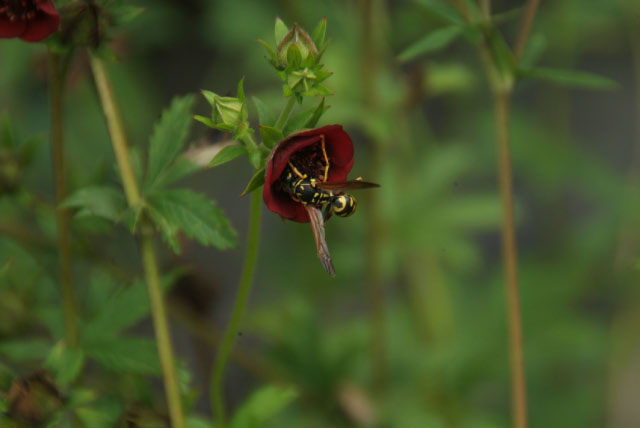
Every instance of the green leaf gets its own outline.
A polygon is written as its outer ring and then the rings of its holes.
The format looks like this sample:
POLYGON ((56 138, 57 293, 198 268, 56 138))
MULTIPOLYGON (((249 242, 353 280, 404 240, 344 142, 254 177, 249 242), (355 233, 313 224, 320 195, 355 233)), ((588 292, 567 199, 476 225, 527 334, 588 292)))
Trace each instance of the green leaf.
POLYGON ((441 28, 429 33, 419 40, 415 42, 403 51, 397 58, 401 61, 408 61, 422 55, 440 50, 446 47, 450 44, 462 34, 463 28, 459 26, 449 26, 441 28))
POLYGON ((291 387, 286 388, 270 385, 261 388, 250 396, 235 413, 230 423, 230 428, 258 428, 262 427, 294 400, 297 396, 297 392, 291 387))
POLYGON ((512 85, 515 72, 515 61, 512 53, 503 36, 496 28, 491 29, 487 35, 487 42, 492 58, 494 64, 503 82, 500 82, 506 86, 512 85))
POLYGON ((274 32, 275 34, 275 43, 277 47, 287 34, 289 30, 285 23, 278 17, 276 17, 275 24, 274 32))
POLYGON ((51 349, 51 342, 41 339, 23 339, 25 340, 7 341, 5 340, 0 343, 0 354, 4 355, 11 360, 16 362, 41 360, 45 358, 51 349))
POLYGON ((262 44, 267 50, 271 58, 269 59, 274 66, 277 58, 275 51, 267 42, 261 39, 257 39, 258 43, 262 44))
POLYGON ((151 186, 163 169, 167 168, 177 155, 180 150, 187 135, 191 124, 191 110, 195 99, 191 94, 186 96, 174 98, 169 108, 164 111, 160 120, 155 126, 150 141, 149 155, 146 179, 145 183, 147 187, 151 186))
POLYGON ((257 111, 259 122, 260 125, 264 125, 269 126, 274 125, 277 119, 276 115, 265 103, 253 95, 252 99, 257 111))
POLYGON ((118 335, 126 328, 133 326, 148 315, 149 311, 149 304, 145 284, 139 281, 134 281, 131 285, 120 287, 103 302, 98 312, 83 325, 82 332, 82 342, 89 342, 98 337, 114 337, 118 335))
POLYGON ((540 32, 531 35, 527 42, 521 59, 519 63, 520 69, 519 71, 531 69, 542 56, 547 46, 547 40, 545 34, 540 32))
POLYGON ((60 207, 75 208, 81 209, 77 215, 92 215, 105 218, 112 221, 116 222, 120 221, 126 208, 126 202, 124 196, 121 191, 111 186, 90 186, 79 189, 66 198, 60 205, 60 207))
POLYGON ((126 337, 113 337, 109 338, 101 337, 97 337, 83 345, 87 355, 106 368, 112 371, 148 375, 157 375, 161 373, 160 364, 157 354, 157 349, 155 341, 149 339, 126 337))
POLYGON ((247 150, 242 146, 237 144, 233 144, 225 147, 218 152, 214 157, 209 164, 209 167, 215 167, 236 159, 236 158, 247 154, 247 150))
POLYGON ((269 126, 264 126, 260 125, 259 129, 262 141, 262 142, 266 147, 271 148, 283 139, 283 133, 275 127, 269 126))
POLYGON ((0 121, 0 146, 5 147, 10 149, 17 145, 14 140, 12 128, 10 120, 8 114, 3 114, 0 121))
POLYGON ((157 178, 154 185, 147 191, 151 193, 156 189, 162 189, 203 168, 191 160, 191 159, 181 156, 167 168, 163 170, 157 178))
POLYGON ((49 370, 54 374, 57 383, 62 386, 69 385, 80 373, 84 365, 85 357, 84 352, 79 348, 71 348, 61 341, 51 350, 51 352, 44 363, 44 367, 49 370))
POLYGON ((195 239, 203 245, 210 245, 222 249, 235 246, 237 237, 235 231, 221 210, 215 206, 214 202, 208 199, 202 194, 186 189, 171 189, 155 195, 149 199, 149 203, 166 221, 174 230, 181 230, 189 237, 195 239))
POLYGON ((329 106, 325 106, 325 98, 323 97, 316 107, 311 109, 306 109, 297 113, 288 120, 283 133, 285 137, 302 129, 309 129, 314 128, 324 112, 328 110, 329 106))
POLYGON ((265 168, 263 167, 256 171, 243 192, 242 191, 241 197, 245 196, 258 188, 264 184, 265 180, 265 168))
POLYGON ((186 421, 186 428, 214 428, 214 426, 206 419, 201 417, 195 416, 189 416, 186 421))
POLYGON ((456 24, 461 25, 466 24, 464 20, 460 15, 455 8, 445 3, 440 0, 416 0, 416 2, 426 9, 426 10, 443 20, 452 24, 456 24))
POLYGON ((324 42, 326 33, 327 21, 326 16, 320 20, 320 21, 315 28, 312 34, 312 39, 316 47, 322 46, 324 42))
POLYGON ((167 244, 176 254, 180 254, 180 248, 178 238, 179 228, 173 224, 158 210, 152 205, 147 205, 147 211, 156 226, 160 232, 164 240, 167 244))
POLYGON ((548 68, 539 67, 537 68, 520 70, 521 76, 547 81, 565 87, 569 87, 584 88, 598 90, 608 90, 615 89, 619 87, 618 83, 606 77, 586 71, 571 70, 548 68))

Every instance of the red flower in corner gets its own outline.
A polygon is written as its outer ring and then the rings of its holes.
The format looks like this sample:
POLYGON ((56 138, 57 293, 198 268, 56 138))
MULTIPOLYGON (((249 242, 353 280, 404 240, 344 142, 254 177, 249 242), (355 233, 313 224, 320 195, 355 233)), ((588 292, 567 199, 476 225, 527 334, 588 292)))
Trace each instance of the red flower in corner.
POLYGON ((59 15, 51 0, 0 0, 0 38, 12 38, 17 37, 29 42, 36 42, 41 40, 52 34, 58 29, 60 21, 59 15))
POLYGON ((347 180, 347 176, 353 165, 353 144, 348 134, 343 130, 341 125, 330 125, 324 127, 292 134, 280 142, 273 150, 266 169, 265 183, 263 191, 263 198, 268 209, 284 218, 298 222, 309 222, 309 215, 301 203, 293 200, 287 188, 285 177, 288 172, 290 163, 302 173, 312 178, 322 179, 324 175, 326 166, 322 149, 322 142, 323 138, 329 164, 327 182, 341 182, 347 180))

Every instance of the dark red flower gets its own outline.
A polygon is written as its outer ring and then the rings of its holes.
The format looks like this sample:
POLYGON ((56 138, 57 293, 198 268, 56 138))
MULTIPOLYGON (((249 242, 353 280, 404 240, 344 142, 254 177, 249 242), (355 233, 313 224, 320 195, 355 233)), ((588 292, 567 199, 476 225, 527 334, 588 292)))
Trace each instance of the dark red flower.
POLYGON ((60 18, 56 9, 51 0, 0 0, 0 38, 11 38, 18 37, 29 42, 36 42, 41 40, 53 33, 58 29, 60 22, 60 18))
POLYGON ((341 125, 330 125, 324 127, 292 134, 279 143, 273 150, 266 169, 265 183, 263 191, 263 198, 268 209, 284 218, 298 222, 309 222, 309 218, 306 210, 302 204, 292 199, 285 182, 285 176, 288 171, 289 162, 303 174, 319 179, 323 178, 326 164, 322 150, 322 142, 323 138, 329 163, 327 182, 338 182, 347 180, 347 176, 353 165, 353 144, 348 134, 343 130, 341 125))

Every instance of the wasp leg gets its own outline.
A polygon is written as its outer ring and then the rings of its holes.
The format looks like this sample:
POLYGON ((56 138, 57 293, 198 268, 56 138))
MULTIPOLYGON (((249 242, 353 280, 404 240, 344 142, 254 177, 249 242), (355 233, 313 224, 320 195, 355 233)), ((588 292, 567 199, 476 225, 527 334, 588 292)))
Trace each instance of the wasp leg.
POLYGON ((326 182, 328 177, 328 173, 330 165, 330 162, 326 151, 326 147, 324 135, 320 135, 321 141, 321 147, 325 161, 326 165, 325 166, 323 181, 324 182, 326 182))
POLYGON ((288 163, 293 172, 300 178, 302 179, 306 179, 307 177, 307 175, 306 174, 302 174, 291 162, 292 161, 288 161, 288 163))
POLYGON ((323 224, 326 224, 333 214, 333 210, 330 203, 325 206, 323 217, 323 224))

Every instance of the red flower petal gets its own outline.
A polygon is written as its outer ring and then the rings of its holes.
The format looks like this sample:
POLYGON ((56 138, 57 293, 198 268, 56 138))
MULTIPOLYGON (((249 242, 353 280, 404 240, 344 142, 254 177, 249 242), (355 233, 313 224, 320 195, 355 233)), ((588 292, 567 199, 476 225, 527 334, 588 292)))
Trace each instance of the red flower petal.
POLYGON ((35 17, 28 21, 28 26, 25 32, 19 37, 22 39, 29 42, 36 42, 42 40, 52 34, 58 29, 60 22, 59 15, 50 0, 39 6, 39 10, 35 17))
POLYGON ((20 20, 11 21, 5 16, 0 15, 0 38, 11 38, 18 37, 23 34, 26 28, 26 21, 20 20))
POLYGON ((277 145, 273 151, 267 167, 263 192, 263 199, 269 209, 287 219, 298 222, 309 222, 308 214, 302 204, 293 200, 288 193, 282 191, 277 183, 288 164, 289 159, 297 152, 309 146, 320 142, 320 136, 324 134, 327 154, 331 163, 327 182, 346 181, 349 172, 353 165, 353 144, 347 133, 343 130, 341 125, 332 125, 306 131, 291 135, 277 145))

